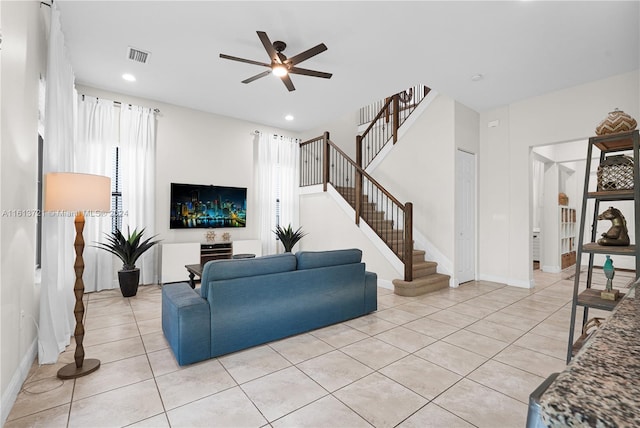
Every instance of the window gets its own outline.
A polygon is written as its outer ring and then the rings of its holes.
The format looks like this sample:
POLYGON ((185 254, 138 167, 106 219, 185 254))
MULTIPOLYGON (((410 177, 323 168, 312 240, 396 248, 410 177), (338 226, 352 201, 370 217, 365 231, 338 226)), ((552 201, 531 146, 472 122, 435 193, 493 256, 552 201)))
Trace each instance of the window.
POLYGON ((111 194, 112 200, 111 206, 112 210, 112 232, 118 230, 122 230, 122 214, 123 210, 122 205, 122 201, 120 165, 120 154, 119 147, 115 146, 113 150, 112 159, 112 182, 111 180, 112 192, 111 194))

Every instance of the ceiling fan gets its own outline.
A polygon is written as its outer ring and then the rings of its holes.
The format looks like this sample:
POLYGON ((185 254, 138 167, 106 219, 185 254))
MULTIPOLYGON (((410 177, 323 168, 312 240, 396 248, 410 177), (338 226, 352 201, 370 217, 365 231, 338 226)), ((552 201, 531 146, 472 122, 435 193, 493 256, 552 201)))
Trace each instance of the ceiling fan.
POLYGON ((289 74, 298 74, 329 79, 333 74, 296 67, 296 65, 328 49, 326 45, 322 43, 288 59, 282 52, 286 49, 286 43, 279 41, 275 41, 272 43, 265 32, 257 31, 258 36, 261 41, 271 60, 271 64, 241 58, 220 53, 220 58, 232 60, 266 67, 270 69, 241 81, 247 84, 272 73, 281 79, 289 91, 294 91, 295 89, 289 74))

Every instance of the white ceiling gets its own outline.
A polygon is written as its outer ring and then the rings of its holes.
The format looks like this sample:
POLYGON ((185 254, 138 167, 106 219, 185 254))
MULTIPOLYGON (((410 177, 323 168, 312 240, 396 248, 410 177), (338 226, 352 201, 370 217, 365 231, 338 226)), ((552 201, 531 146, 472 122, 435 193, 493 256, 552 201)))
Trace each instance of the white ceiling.
POLYGON ((640 68, 640 3, 636 1, 552 1, 450 1, 298 2, 142 1, 57 1, 77 83, 296 131, 320 127, 330 121, 356 111, 359 107, 415 84, 424 84, 480 112, 530 97, 640 68), (255 32, 264 30, 271 39, 287 42, 286 55, 292 56, 324 41, 329 50, 300 64, 301 67, 334 73, 330 80, 298 75, 291 76, 297 90, 289 93, 277 77, 271 75, 244 85, 241 81, 266 69, 258 66, 219 59, 221 53, 269 63, 267 55, 255 32), (128 46, 152 52, 149 62, 143 65, 127 59, 128 46), (137 77, 135 84, 124 81, 120 76, 127 71, 137 77), (483 74, 481 81, 471 82, 471 75, 483 74), (286 113, 296 116, 293 122, 284 121, 286 113))

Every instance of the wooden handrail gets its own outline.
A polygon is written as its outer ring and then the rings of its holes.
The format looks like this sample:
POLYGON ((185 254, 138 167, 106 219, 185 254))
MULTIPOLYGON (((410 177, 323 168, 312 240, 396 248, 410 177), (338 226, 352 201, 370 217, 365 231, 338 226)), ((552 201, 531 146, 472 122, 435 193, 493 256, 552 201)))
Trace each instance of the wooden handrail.
POLYGON ((356 161, 350 158, 343 150, 330 140, 330 134, 326 132, 321 136, 301 143, 301 164, 314 171, 306 171, 301 167, 301 184, 306 185, 322 185, 325 192, 330 182, 345 199, 352 200, 355 212, 355 223, 359 225, 363 218, 369 225, 394 252, 404 264, 404 281, 412 281, 413 269, 412 207, 410 202, 402 203, 361 167, 358 163, 361 157, 361 149, 356 150, 356 161), (365 202, 365 179, 367 188, 371 193, 365 202), (375 204, 379 204, 385 211, 379 211, 374 209, 375 204), (347 181, 347 187, 341 186, 341 184, 347 181), (398 244, 402 244, 402 249, 397 248, 398 244), (384 213, 382 217, 378 217, 378 213, 384 213), (397 233, 402 226, 402 234, 397 233), (364 209, 366 201, 368 209, 364 209))
POLYGON ((400 125, 399 122, 399 94, 395 94, 392 98, 393 102, 393 144, 397 143, 398 137, 398 129, 400 125))
MULTIPOLYGON (((411 88, 412 93, 408 99, 399 93, 387 98, 375 117, 362 134, 356 136, 356 161, 352 160, 343 150, 330 140, 329 132, 300 144, 301 150, 301 186, 322 184, 325 192, 330 182, 340 192, 337 186, 341 183, 347 182, 347 187, 340 186, 341 189, 351 189, 341 195, 346 198, 354 196, 353 205, 355 212, 355 222, 358 226, 363 218, 404 263, 404 281, 413 281, 413 206, 411 202, 402 203, 369 174, 364 170, 363 141, 371 132, 373 128, 383 116, 386 123, 381 125, 382 129, 392 119, 392 126, 384 131, 384 144, 392 139, 394 144, 398 141, 398 128, 411 112, 400 117, 401 103, 406 105, 414 93, 411 88), (370 209, 364 210, 365 179, 368 191, 374 191, 373 201, 366 200, 370 209), (374 211, 373 205, 384 202, 385 211, 374 211), (337 161, 332 176, 331 159, 334 151, 337 161), (402 235, 396 228, 402 215, 402 235), (302 166, 302 158, 308 170, 305 172, 302 166), (384 213, 380 219, 376 217, 378 212, 384 213), (396 246, 402 242, 401 252, 396 246), (385 228, 384 223, 392 226, 385 228), (350 183, 351 176, 355 182, 350 183)), ((373 149, 378 153, 381 146, 377 145, 381 138, 374 135, 374 139, 368 141, 377 146, 373 149)), ((423 97, 429 92, 429 88, 424 87, 423 97)), ((372 159, 366 159, 368 164, 372 159)))
POLYGON ((386 196, 397 205, 403 209, 405 208, 405 205, 398 200, 387 190, 372 177, 354 161, 348 157, 344 151, 342 151, 336 144, 329 140, 327 142, 329 146, 333 148, 345 158, 349 164, 353 166, 356 170, 361 173, 363 177, 368 179, 372 183, 382 191, 385 196, 386 196))
POLYGON ((370 131, 377 121, 381 118, 384 113, 385 115, 389 105, 392 101, 394 97, 389 97, 381 109, 378 113, 370 123, 369 125, 361 135, 363 137, 370 132, 370 131))
MULTIPOLYGON (((420 85, 395 94, 389 97, 385 98, 384 102, 375 102, 376 108, 380 107, 375 116, 369 123, 357 143, 366 146, 367 151, 363 155, 360 165, 364 168, 368 166, 388 142, 392 141, 395 145, 398 140, 398 131, 400 127, 404 122, 424 99, 430 91, 428 87, 420 85)), ((361 108, 361 122, 363 115, 363 111, 361 108)))

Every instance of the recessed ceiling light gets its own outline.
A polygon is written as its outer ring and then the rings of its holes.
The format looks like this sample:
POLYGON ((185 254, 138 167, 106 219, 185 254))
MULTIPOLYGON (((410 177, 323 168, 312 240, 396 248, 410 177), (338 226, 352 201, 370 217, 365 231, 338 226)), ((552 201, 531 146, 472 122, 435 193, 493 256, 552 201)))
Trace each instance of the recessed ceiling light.
POLYGON ((471 80, 475 82, 479 81, 483 79, 483 75, 478 73, 479 74, 473 74, 475 75, 471 76, 471 80))
POLYGON ((132 82, 136 81, 136 78, 132 74, 126 73, 122 75, 122 78, 127 81, 132 82))
POLYGON ((289 114, 285 116, 285 120, 290 121, 292 121, 294 118, 295 117, 290 114, 289 114))

